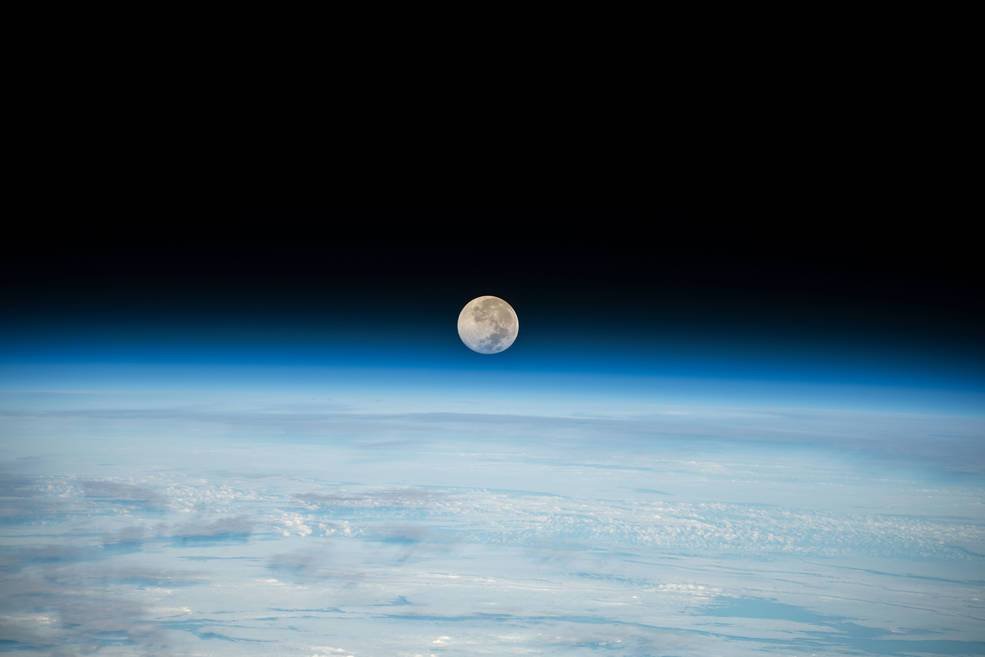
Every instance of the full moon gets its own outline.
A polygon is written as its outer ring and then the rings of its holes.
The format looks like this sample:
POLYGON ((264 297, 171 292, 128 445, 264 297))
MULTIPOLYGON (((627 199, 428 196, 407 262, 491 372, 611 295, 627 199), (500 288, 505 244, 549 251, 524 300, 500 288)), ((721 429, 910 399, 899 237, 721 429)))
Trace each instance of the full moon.
POLYGON ((460 338, 467 347, 480 354, 492 354, 502 352, 511 346, 518 335, 519 323, 517 315, 509 303, 495 296, 482 296, 469 301, 460 312, 457 325, 460 338))

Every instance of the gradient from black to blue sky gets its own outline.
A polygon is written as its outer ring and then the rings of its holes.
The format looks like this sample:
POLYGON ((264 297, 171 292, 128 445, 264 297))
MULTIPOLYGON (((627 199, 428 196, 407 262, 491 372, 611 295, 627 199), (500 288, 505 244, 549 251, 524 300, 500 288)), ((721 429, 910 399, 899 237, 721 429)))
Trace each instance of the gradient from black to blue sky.
POLYGON ((751 211, 715 223, 704 211, 634 210, 251 211, 215 210, 159 211, 135 208, 57 230, 38 224, 5 244, 1 273, 4 314, 0 359, 8 385, 24 365, 127 365, 388 368, 457 372, 498 371, 519 381, 526 375, 576 375, 583 381, 605 376, 898 387, 980 394, 985 388, 985 312, 972 242, 961 236, 812 216, 759 222, 751 211), (491 293, 511 301, 521 318, 520 337, 510 351, 485 358, 462 347, 455 333, 455 317, 466 300, 491 293))

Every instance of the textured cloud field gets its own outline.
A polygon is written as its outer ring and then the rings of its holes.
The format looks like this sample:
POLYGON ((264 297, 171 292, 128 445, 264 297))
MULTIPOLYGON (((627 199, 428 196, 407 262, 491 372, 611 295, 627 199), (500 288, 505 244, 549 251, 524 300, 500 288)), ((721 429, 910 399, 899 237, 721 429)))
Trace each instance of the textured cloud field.
POLYGON ((985 655, 985 485, 981 419, 853 413, 687 409, 620 417, 378 413, 327 405, 120 404, 70 395, 25 400, 7 395, 0 411, 0 651, 10 655, 226 655, 400 657, 443 655, 699 656, 716 655, 985 655))

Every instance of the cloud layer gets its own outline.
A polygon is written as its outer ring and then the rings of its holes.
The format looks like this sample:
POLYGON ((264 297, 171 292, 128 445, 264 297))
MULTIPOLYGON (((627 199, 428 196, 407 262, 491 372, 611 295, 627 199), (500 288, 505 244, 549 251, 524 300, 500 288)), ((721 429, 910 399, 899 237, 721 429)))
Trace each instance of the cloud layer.
MULTIPOLYGON (((907 423, 846 415, 803 418, 759 413, 580 419, 508 416, 426 415, 268 417, 261 414, 100 412, 90 425, 65 410, 14 423, 40 437, 32 453, 9 457, 0 467, 0 647, 11 655, 338 655, 373 656, 541 654, 545 655, 982 654, 985 646, 985 485, 974 469, 921 461, 916 420, 899 434, 900 454, 890 455, 888 434, 907 423), (70 436, 81 449, 70 456, 46 449, 70 436), (876 442, 879 448, 843 449, 854 440, 876 442), (171 442, 152 438, 179 428, 171 442), (97 429, 88 440, 71 433, 97 429)), ((968 447, 973 424, 958 422, 933 429, 968 447)), ((3 440, 9 452, 29 449, 7 423, 3 440)))

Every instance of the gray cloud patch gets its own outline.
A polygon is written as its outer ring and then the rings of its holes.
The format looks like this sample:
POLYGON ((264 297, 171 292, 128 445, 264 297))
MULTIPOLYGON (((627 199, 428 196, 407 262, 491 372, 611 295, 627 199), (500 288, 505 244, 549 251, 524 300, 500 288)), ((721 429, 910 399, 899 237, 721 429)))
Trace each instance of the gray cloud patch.
POLYGON ((298 580, 312 580, 329 579, 339 576, 339 571, 331 569, 329 555, 327 549, 306 549, 273 555, 268 561, 267 566, 273 572, 288 576, 298 580))
POLYGON ((329 581, 344 588, 356 587, 367 578, 366 569, 373 566, 367 563, 359 554, 348 553, 329 542, 320 542, 317 547, 305 548, 273 555, 266 564, 268 569, 277 576, 299 584, 322 584, 329 581))
POLYGON ((112 503, 137 507, 147 510, 161 510, 167 507, 167 501, 164 496, 146 487, 110 481, 81 481, 79 483, 85 496, 91 499, 112 503))
POLYGON ((48 520, 78 509, 77 501, 68 494, 68 486, 60 485, 57 481, 34 474, 23 474, 0 468, 0 525, 30 522, 35 522, 41 519, 48 520))
POLYGON ((176 543, 183 544, 206 543, 224 541, 244 542, 251 536, 255 524, 248 516, 241 515, 232 517, 221 518, 210 521, 196 521, 182 524, 165 531, 165 535, 173 539, 176 543))
POLYGON ((127 646, 138 655, 168 655, 172 645, 164 633, 149 618, 144 604, 130 597, 109 593, 103 587, 66 589, 36 576, 6 580, 0 602, 0 636, 17 642, 24 650, 41 651, 54 657, 65 657, 83 654, 97 654, 110 646, 127 646))
POLYGON ((143 526, 129 526, 116 530, 102 534, 102 544, 104 548, 119 548, 140 547, 148 536, 148 530, 143 526))
POLYGON ((318 493, 314 492, 294 495, 296 499, 311 507, 329 508, 425 508, 431 506, 435 501, 444 497, 441 493, 415 488, 401 488, 397 489, 367 490, 351 492, 327 493, 318 493))

